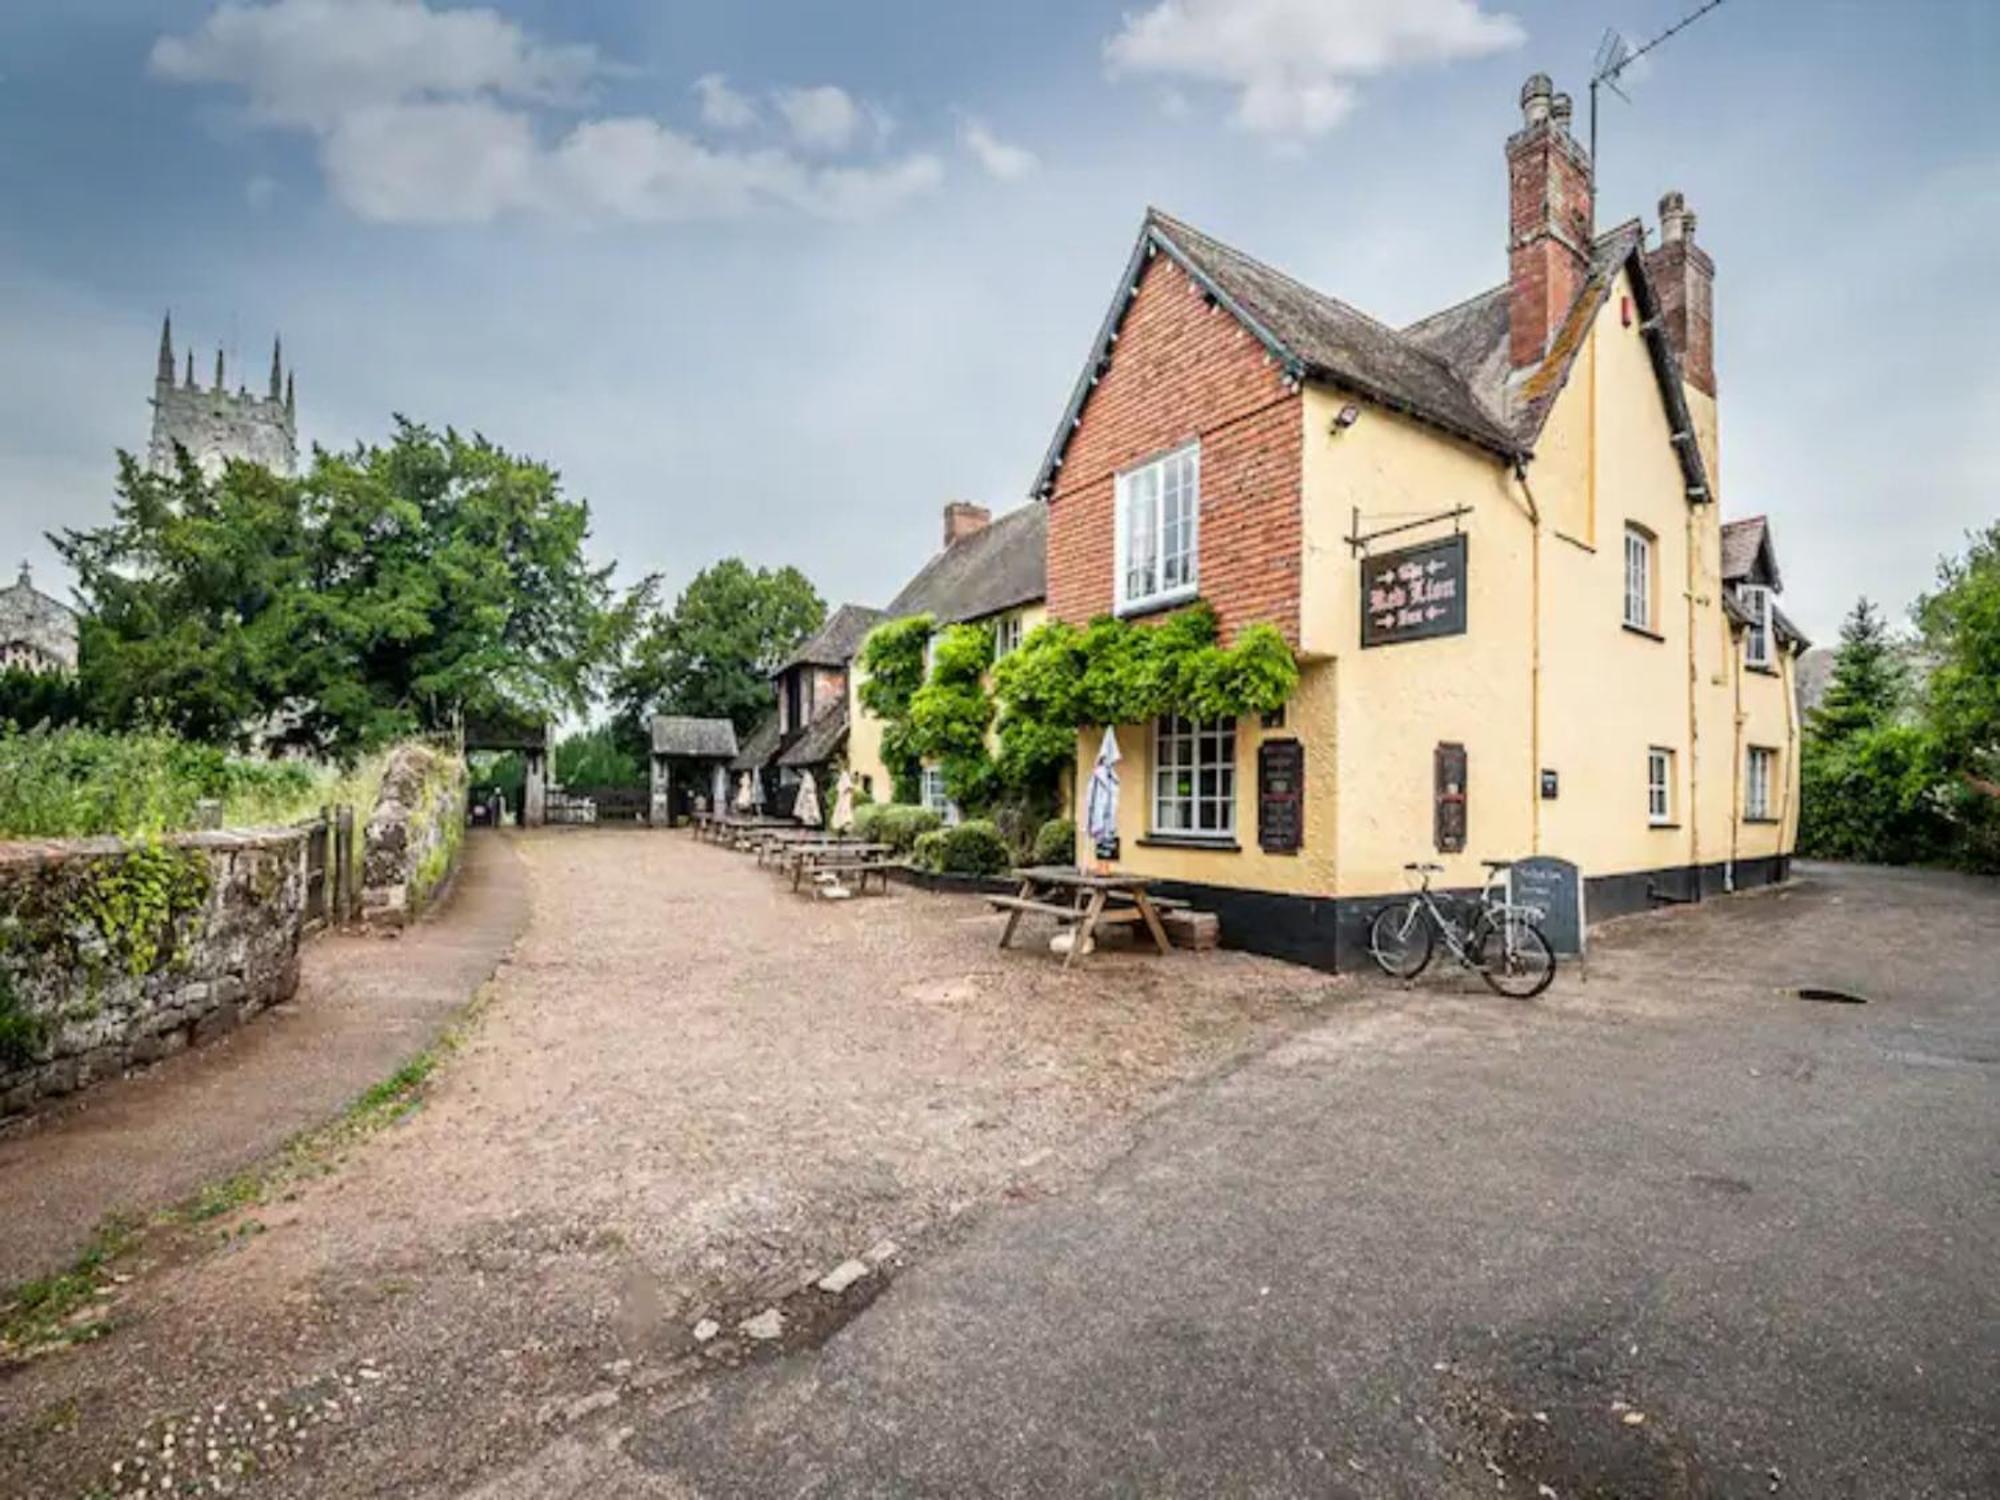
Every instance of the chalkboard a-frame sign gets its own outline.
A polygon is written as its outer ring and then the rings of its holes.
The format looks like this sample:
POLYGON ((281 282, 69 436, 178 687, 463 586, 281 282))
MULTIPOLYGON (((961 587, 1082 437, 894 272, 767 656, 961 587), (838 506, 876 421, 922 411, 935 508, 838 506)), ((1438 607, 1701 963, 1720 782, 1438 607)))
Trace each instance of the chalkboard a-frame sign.
POLYGON ((1298 853, 1303 841, 1304 746, 1295 739, 1267 740, 1258 747, 1258 827, 1260 848, 1266 853, 1298 853))
POLYGON ((1467 537, 1461 535, 1360 559, 1361 643, 1364 648, 1466 633, 1467 627, 1467 537))

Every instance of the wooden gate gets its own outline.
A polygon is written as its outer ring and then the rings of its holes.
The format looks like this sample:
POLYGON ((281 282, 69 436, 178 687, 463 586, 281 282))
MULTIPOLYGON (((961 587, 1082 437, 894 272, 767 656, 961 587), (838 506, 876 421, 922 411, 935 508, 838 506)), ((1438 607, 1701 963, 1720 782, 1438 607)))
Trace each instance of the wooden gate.
POLYGON ((352 805, 323 808, 321 816, 306 825, 304 916, 304 930, 309 933, 330 925, 343 926, 355 920, 358 895, 355 818, 352 805))

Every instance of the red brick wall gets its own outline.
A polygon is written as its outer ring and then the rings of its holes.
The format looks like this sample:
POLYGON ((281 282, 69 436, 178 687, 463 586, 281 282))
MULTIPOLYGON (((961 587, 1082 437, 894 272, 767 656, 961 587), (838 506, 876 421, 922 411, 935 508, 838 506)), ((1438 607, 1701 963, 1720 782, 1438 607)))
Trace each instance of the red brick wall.
POLYGON ((1201 596, 1216 608, 1226 639, 1249 622, 1271 621, 1296 645, 1300 611, 1302 399, 1254 337, 1226 311, 1210 307, 1183 271, 1162 253, 1150 260, 1113 349, 1111 366, 1090 396, 1067 449, 1051 499, 1048 529, 1048 605, 1053 618, 1079 623, 1111 611, 1114 603, 1115 477, 1119 470, 1197 437, 1201 440, 1197 571, 1201 596))

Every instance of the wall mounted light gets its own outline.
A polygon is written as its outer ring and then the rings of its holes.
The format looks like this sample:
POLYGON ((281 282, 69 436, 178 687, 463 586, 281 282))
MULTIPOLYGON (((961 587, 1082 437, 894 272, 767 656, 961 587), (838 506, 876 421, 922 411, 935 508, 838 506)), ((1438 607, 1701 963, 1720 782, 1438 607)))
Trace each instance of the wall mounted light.
POLYGON ((1360 416, 1360 408, 1354 404, 1346 404, 1332 419, 1329 429, 1330 435, 1338 435, 1343 431, 1353 426, 1360 416))

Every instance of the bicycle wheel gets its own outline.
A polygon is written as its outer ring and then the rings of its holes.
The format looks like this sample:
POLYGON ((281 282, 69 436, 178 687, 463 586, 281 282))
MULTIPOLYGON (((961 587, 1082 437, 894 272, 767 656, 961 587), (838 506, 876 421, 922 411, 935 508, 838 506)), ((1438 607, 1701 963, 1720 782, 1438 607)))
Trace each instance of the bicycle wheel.
POLYGON ((1412 980, 1426 968, 1432 957, 1434 941, 1431 925, 1419 903, 1414 900, 1404 904, 1385 907, 1378 912, 1371 925, 1369 946, 1372 955, 1380 968, 1393 978, 1412 980))
POLYGON ((1501 995, 1522 1000, 1536 997, 1552 983, 1556 968, 1554 955, 1541 931, 1530 921, 1517 917, 1497 923, 1490 914, 1480 919, 1468 955, 1488 986, 1501 995))

